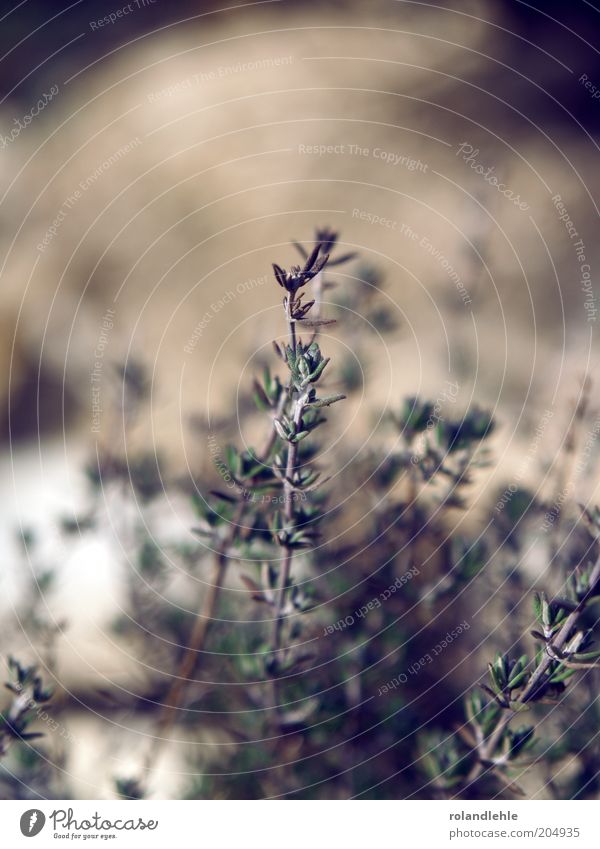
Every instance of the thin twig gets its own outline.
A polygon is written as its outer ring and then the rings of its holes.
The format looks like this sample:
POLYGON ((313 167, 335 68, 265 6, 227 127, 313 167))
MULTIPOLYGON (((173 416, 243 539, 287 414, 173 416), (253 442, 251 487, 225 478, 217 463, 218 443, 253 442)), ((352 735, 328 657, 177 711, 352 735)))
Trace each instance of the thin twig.
POLYGON ((173 681, 162 706, 152 744, 145 761, 145 769, 150 772, 161 747, 166 740, 174 722, 176 714, 181 704, 188 685, 191 681, 197 664, 198 657, 203 651, 210 625, 214 619, 218 600, 223 586, 228 560, 228 550, 235 540, 245 507, 244 502, 240 502, 229 533, 215 554, 215 563, 212 581, 202 603, 200 611, 197 615, 185 650, 173 681))
MULTIPOLYGON (((236 541, 245 510, 246 501, 242 500, 232 521, 230 531, 216 552, 213 580, 202 604, 174 680, 169 690, 158 721, 154 741, 145 763, 147 774, 151 772, 161 745, 167 737, 197 665, 198 655, 203 652, 210 624, 213 620, 226 573, 230 549, 236 541)), ((301 305, 301 296, 296 298, 297 290, 311 279, 319 275, 329 256, 319 257, 321 246, 320 241, 308 258, 303 270, 293 270, 299 275, 290 286, 290 279, 283 270, 274 265, 276 279, 288 293, 284 300, 291 350, 295 356, 297 348, 296 320, 305 316, 311 305, 301 305)), ((273 624, 273 650, 277 654, 281 647, 281 634, 284 615, 286 590, 289 580, 293 555, 291 546, 287 544, 279 577, 273 624)), ((290 525, 294 516, 293 506, 294 490, 293 478, 297 462, 298 450, 297 444, 289 442, 284 487, 286 520, 290 525)), ((263 453, 259 458, 264 464, 268 461, 276 441, 275 423, 293 400, 294 390, 293 375, 281 393, 273 419, 273 425, 263 453)), ((293 419, 297 429, 301 424, 306 398, 305 392, 295 402, 293 419)), ((273 681, 274 707, 277 703, 276 676, 273 681)))
MULTIPOLYGON (((293 555, 291 547, 286 545, 280 568, 272 629, 271 645, 276 666, 281 648, 282 624, 283 626, 286 590, 291 570, 293 555)), ((298 447, 296 443, 288 443, 285 478, 284 483, 285 520, 288 525, 293 521, 293 501, 294 495, 292 482, 297 462, 298 447)), ((291 313, 294 303, 294 294, 290 293, 287 309, 288 324, 290 343, 294 356, 296 352, 296 344, 295 322, 291 317, 291 313)), ((277 712, 279 691, 277 665, 272 680, 272 709, 277 712)), ((302 418, 303 404, 297 400, 294 415, 294 424, 298 427, 302 418)), ((292 395, 292 382, 290 378, 289 395, 292 395)))
MULTIPOLYGON (((512 708, 505 708, 505 712, 501 716, 491 735, 487 739, 479 748, 478 752, 479 758, 467 777, 465 784, 465 790, 486 771, 486 764, 492 760, 494 752, 507 726, 518 711, 512 708)), ((558 632, 548 645, 553 650, 558 653, 570 639, 572 631, 585 608, 586 602, 600 579, 600 557, 596 563, 590 577, 588 594, 580 600, 577 606, 567 617, 558 632)), ((537 691, 550 665, 556 661, 545 651, 543 656, 523 690, 515 700, 518 705, 525 705, 537 691)))
MULTIPOLYGON (((146 757, 144 765, 146 773, 152 772, 157 756, 173 725, 177 712, 183 701, 187 687, 191 681, 197 665, 198 657, 203 652, 209 630, 214 618, 221 591, 223 586, 229 559, 228 551, 236 543, 247 502, 241 501, 231 523, 229 532, 215 553, 213 577, 208 591, 204 597, 189 639, 172 684, 162 705, 151 747, 146 757)), ((276 436, 273 425, 260 458, 265 463, 271 452, 276 436)), ((279 402, 281 409, 285 406, 286 391, 284 391, 279 402)))

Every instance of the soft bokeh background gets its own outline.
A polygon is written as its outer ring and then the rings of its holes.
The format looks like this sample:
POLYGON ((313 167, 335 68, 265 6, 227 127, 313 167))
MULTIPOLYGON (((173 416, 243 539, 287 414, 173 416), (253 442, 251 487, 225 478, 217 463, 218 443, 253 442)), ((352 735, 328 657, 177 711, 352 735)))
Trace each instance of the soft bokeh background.
MULTIPOLYGON (((478 478, 474 506, 466 520, 474 525, 501 483, 515 479, 545 411, 553 413, 522 483, 545 492, 587 373, 594 380, 598 356, 595 334, 600 102, 580 80, 583 73, 600 91, 599 12, 589 3, 451 2, 258 2, 220 9, 216 2, 46 3, 29 0, 2 18, 0 129, 6 142, 0 153, 0 403, 3 415, 2 476, 2 603, 6 613, 6 643, 14 639, 12 616, 26 602, 36 570, 56 569, 56 585, 42 606, 51 620, 68 623, 53 649, 55 677, 73 697, 130 685, 142 689, 153 673, 106 625, 126 603, 124 577, 137 508, 120 492, 110 494, 103 519, 92 532, 64 540, 60 521, 85 511, 90 492, 82 467, 108 446, 125 457, 155 451, 169 480, 184 480, 211 466, 201 422, 217 423, 240 412, 239 438, 254 440, 262 421, 238 406, 241 390, 268 354, 271 339, 282 332, 279 291, 272 282, 271 261, 287 266, 297 258, 291 240, 310 241, 316 226, 328 225, 384 279, 383 309, 399 326, 384 337, 368 326, 362 390, 349 401, 351 424, 344 433, 346 455, 365 446, 375 415, 410 393, 437 397, 449 380, 458 383, 457 410, 477 403, 495 412, 495 463, 478 478), (115 366, 131 358, 145 365, 151 378, 151 400, 123 435, 115 366), (593 289, 586 295, 574 243, 551 198, 559 194, 582 242, 593 289), (522 211, 470 166, 489 168, 528 208, 522 211), (7 141, 14 127, 53 86, 58 90, 39 114, 7 141), (19 528, 36 534, 36 557, 22 557, 19 528), (367 213, 387 220, 389 227, 365 219, 367 213), (476 150, 471 165, 458 149, 476 150), (113 24, 99 20, 121 10, 113 24)), ((73 795, 93 797, 111 792, 96 731, 119 737, 89 710, 71 704, 73 733, 79 741, 66 768, 73 795)), ((194 519, 187 499, 168 496, 152 518, 161 542, 187 533, 194 519)), ((353 354, 342 323, 323 342, 335 363, 353 354)), ((594 473, 581 476, 569 501, 589 500, 598 484, 594 473)), ((597 404, 593 383, 584 431, 593 429, 597 404)), ((524 566, 535 579, 542 561, 533 554, 524 566)), ((164 785, 178 794, 174 765, 164 785)))

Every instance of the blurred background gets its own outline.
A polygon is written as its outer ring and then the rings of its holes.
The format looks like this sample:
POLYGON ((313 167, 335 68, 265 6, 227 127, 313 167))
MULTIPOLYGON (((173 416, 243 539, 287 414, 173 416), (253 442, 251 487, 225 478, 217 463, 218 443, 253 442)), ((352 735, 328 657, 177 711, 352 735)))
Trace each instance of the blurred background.
MULTIPOLYGON (((562 514, 595 497, 597 400, 598 134, 600 127, 600 12, 595 3, 505 0, 395 1, 310 3, 285 0, 232 4, 154 0, 61 3, 25 0, 0 17, 0 405, 2 409, 2 651, 37 660, 51 677, 71 746, 53 732, 46 756, 59 774, 39 787, 21 763, 20 793, 96 798, 114 795, 114 774, 133 775, 153 720, 147 705, 173 671, 170 647, 184 636, 207 575, 198 566, 191 492, 216 478, 206 433, 243 445, 260 439, 265 419, 252 410, 249 385, 271 355, 271 340, 282 334, 281 292, 273 281, 271 262, 287 267, 299 260, 294 241, 310 245, 318 226, 339 232, 339 249, 358 258, 337 270, 329 304, 339 322, 323 334, 323 348, 339 368, 337 385, 350 395, 345 410, 332 412, 323 464, 347 464, 350 487, 362 483, 360 457, 382 450, 375 424, 407 396, 444 397, 454 415, 479 406, 494 415, 493 460, 474 476, 468 508, 447 516, 448 527, 478 536, 500 494, 511 484, 532 492, 543 510, 559 499, 562 514), (182 617, 148 642, 157 613, 131 582, 140 553, 161 578, 143 584, 182 617), (583 467, 575 458, 589 444, 583 467)), ((194 784, 200 774, 254 772, 258 764, 236 760, 235 732, 209 721, 192 730, 199 760, 191 767, 176 744, 163 753, 157 795, 274 795, 269 783, 194 784)), ((325 777, 349 765, 323 766, 326 742, 314 743, 315 772, 290 786, 319 786, 323 795, 403 796, 410 777, 392 779, 399 765, 380 754, 408 731, 394 728, 370 750, 383 774, 363 772, 351 789, 325 777)), ((473 682, 486 661, 478 646, 487 629, 475 594, 472 630, 451 662, 467 659, 456 692, 473 682)), ((551 542, 546 535, 501 561, 530 585, 544 576, 551 542)), ((373 521, 365 498, 337 509, 335 537, 351 548, 373 521)), ((546 780, 538 777, 528 792, 547 795, 546 780)), ((300 757, 300 742, 289 742, 283 758, 300 757)), ((373 595, 363 586, 349 609, 373 595)), ((385 650, 357 664, 378 663, 385 650)), ((463 620, 461 609, 441 629, 463 620)), ((343 598, 345 585, 327 593, 343 598)))

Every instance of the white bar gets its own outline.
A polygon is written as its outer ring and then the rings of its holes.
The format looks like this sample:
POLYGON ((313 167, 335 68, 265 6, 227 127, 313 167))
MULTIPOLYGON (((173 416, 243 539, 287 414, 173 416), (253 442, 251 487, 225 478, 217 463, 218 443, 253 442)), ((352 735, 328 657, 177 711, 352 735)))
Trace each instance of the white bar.
MULTIPOLYGON (((320 849, 324 847, 342 847, 346 849, 372 849, 380 845, 400 849, 409 846, 418 849, 505 847, 516 849, 534 846, 567 849, 598 849, 600 842, 599 824, 600 801, 573 801, 457 802, 412 801, 122 801, 5 801, 0 803, 0 847, 28 846, 36 847, 75 845, 179 848, 184 847, 284 849, 320 849), (44 828, 32 837, 22 835, 20 825, 22 815, 36 808, 45 815, 44 828), (131 830, 97 829, 94 817, 98 813, 98 826, 107 820, 114 825, 129 820, 133 823, 155 821, 157 827, 131 830), (571 837, 551 833, 555 829, 573 829, 571 837), (506 832, 506 837, 486 836, 490 832, 506 832), (68 810, 72 809, 71 826, 67 828, 68 810), (537 835, 519 836, 520 832, 535 831, 537 835), (91 822, 88 830, 85 826, 85 819, 91 822)), ((40 818, 38 814, 33 829, 39 827, 40 818)), ((25 820, 26 827, 32 817, 29 813, 25 820)))

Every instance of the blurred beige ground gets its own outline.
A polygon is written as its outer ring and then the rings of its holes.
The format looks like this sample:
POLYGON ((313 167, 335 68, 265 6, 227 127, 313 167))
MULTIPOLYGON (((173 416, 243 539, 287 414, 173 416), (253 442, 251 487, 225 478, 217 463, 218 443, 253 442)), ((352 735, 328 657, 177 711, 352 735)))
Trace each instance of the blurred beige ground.
MULTIPOLYGON (((187 415, 200 410, 225 411, 234 402, 235 378, 248 358, 276 334, 278 294, 271 281, 270 262, 290 263, 294 256, 289 239, 310 239, 315 224, 329 223, 385 273, 391 309, 399 311, 404 328, 390 350, 390 363, 371 382, 368 403, 376 404, 409 391, 436 392, 448 372, 461 383, 461 398, 499 406, 511 422, 524 409, 542 408, 568 388, 585 363, 589 331, 572 248, 547 191, 560 193, 584 240, 592 268, 596 248, 587 208, 586 181, 598 174, 591 166, 591 146, 547 137, 514 111, 481 91, 476 80, 490 70, 494 29, 475 20, 408 6, 396 15, 390 3, 355 7, 349 24, 343 7, 319 10, 317 26, 310 13, 261 8, 207 19, 176 37, 168 33, 146 38, 98 62, 63 83, 53 105, 7 151, 1 180, 7 193, 2 209, 2 350, 4 399, 38 374, 74 399, 82 433, 92 425, 90 379, 100 346, 103 390, 108 364, 133 353, 154 368, 154 430, 143 433, 179 460, 187 440, 183 432, 187 415), (480 150, 476 162, 496 172, 531 208, 522 213, 456 155, 461 142, 480 150), (184 348, 207 310, 211 316, 190 354, 184 348), (359 219, 355 209, 388 219, 393 229, 359 219), (415 171, 382 158, 389 155, 422 163, 415 171), (114 309, 114 328, 103 334, 103 315, 114 309), (332 146, 324 155, 300 152, 313 145, 332 146), (465 307, 461 291, 473 302, 465 307)), ((489 18, 494 6, 469 3, 464 12, 489 18)))

